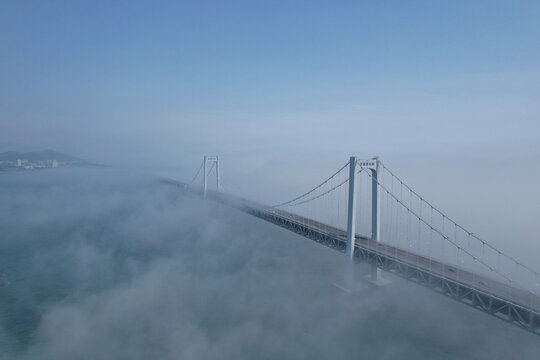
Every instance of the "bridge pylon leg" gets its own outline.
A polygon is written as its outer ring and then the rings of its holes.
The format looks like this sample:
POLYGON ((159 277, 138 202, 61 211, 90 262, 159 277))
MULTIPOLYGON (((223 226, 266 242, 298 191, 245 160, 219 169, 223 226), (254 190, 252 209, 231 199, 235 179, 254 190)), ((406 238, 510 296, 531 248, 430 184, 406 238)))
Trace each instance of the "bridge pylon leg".
POLYGON ((355 241, 355 235, 356 205, 356 188, 355 184, 356 168, 357 160, 355 156, 351 156, 349 166, 349 188, 348 209, 347 232, 346 252, 346 256, 348 261, 352 262, 354 257, 355 241))
POLYGON ((216 169, 216 188, 219 193, 221 189, 220 180, 220 171, 219 156, 208 156, 204 155, 204 161, 203 168, 204 166, 203 179, 203 197, 206 198, 208 186, 208 177, 210 172, 212 171, 213 167, 209 170, 208 167, 209 163, 214 163, 213 165, 216 169))
MULTIPOLYGON (((378 173, 379 165, 378 157, 374 157, 373 160, 375 160, 375 168, 371 168, 372 176, 372 207, 372 222, 371 226, 372 230, 372 235, 371 237, 373 241, 380 242, 380 209, 378 177, 378 173)), ((384 285, 389 283, 389 281, 382 278, 381 273, 381 269, 375 264, 371 264, 371 272, 368 276, 370 282, 376 285, 384 285)))
POLYGON ((346 256, 346 260, 344 278, 342 284, 334 283, 335 286, 346 293, 350 293, 356 291, 356 288, 354 272, 354 260, 355 238, 356 203, 356 189, 355 182, 357 159, 355 156, 350 157, 349 170, 349 190, 347 220, 346 256))
POLYGON ((216 156, 216 187, 218 192, 220 192, 220 165, 218 156, 216 156))
POLYGON ((207 178, 208 174, 207 173, 207 168, 208 158, 205 154, 204 158, 204 162, 203 181, 203 197, 206 198, 207 188, 207 178))

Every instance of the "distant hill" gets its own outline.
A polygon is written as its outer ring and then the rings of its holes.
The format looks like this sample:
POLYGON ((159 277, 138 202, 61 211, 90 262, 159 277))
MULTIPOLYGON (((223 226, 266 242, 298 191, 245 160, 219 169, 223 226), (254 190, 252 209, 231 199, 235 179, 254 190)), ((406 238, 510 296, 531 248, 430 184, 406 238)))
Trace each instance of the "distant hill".
POLYGON ((15 151, 9 151, 0 153, 0 161, 16 161, 19 159, 23 160, 27 160, 30 162, 36 162, 50 160, 55 160, 65 162, 69 162, 81 164, 91 164, 89 161, 68 155, 56 151, 50 150, 45 150, 41 151, 37 151, 29 152, 24 153, 15 151))
POLYGON ((106 165, 95 164, 83 159, 72 156, 51 150, 44 150, 42 151, 19 152, 17 151, 8 151, 0 153, 0 171, 20 171, 65 167, 103 167, 106 165))

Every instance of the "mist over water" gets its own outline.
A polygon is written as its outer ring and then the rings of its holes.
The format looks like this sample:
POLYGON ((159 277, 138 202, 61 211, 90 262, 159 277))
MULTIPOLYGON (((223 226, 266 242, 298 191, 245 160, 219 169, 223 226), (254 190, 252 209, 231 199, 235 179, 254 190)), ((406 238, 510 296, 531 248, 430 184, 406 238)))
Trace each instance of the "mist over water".
POLYGON ((413 284, 386 274, 393 284, 375 289, 360 279, 367 270, 363 265, 356 266, 360 290, 352 295, 337 290, 332 284, 340 279, 345 268, 342 255, 282 229, 232 209, 183 194, 177 189, 161 183, 156 178, 132 172, 107 169, 78 170, 1 174, 0 183, 0 359, 320 359, 363 358, 392 359, 538 359, 540 340, 536 336, 413 284))

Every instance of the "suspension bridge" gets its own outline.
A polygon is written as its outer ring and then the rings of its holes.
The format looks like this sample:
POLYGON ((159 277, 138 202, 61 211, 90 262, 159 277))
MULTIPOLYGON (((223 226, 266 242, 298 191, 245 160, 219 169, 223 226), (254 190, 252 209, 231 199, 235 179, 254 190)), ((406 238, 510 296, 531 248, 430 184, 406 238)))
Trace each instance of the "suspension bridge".
POLYGON ((182 189, 228 205, 289 230, 345 254, 347 263, 368 262, 371 267, 370 281, 375 284, 386 284, 380 270, 392 273, 534 333, 540 336, 540 315, 539 272, 460 225, 428 201, 396 175, 379 158, 363 159, 352 157, 329 177, 304 193, 289 200, 272 205, 261 204, 223 191, 220 180, 219 157, 205 157, 190 183, 167 179, 165 181, 182 189), (216 189, 209 189, 208 179, 215 172, 216 189), (200 175, 204 178, 200 186, 196 181, 200 175))

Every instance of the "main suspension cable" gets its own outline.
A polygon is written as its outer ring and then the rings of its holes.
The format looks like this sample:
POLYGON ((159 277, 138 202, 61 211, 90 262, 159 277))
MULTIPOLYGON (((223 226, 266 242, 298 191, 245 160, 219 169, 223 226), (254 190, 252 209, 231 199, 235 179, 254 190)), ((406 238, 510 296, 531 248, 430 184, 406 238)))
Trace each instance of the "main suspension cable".
POLYGON ((324 185, 333 178, 340 173, 343 169, 349 165, 348 161, 345 165, 344 165, 338 170, 328 178, 318 185, 312 189, 305 193, 299 196, 298 196, 291 200, 272 206, 273 207, 275 208, 284 206, 297 201, 303 198, 312 193, 324 185))
MULTIPOLYGON (((391 196, 400 204, 406 209, 409 214, 411 214, 418 219, 418 221, 422 222, 433 231, 440 235, 444 239, 455 247, 471 257, 475 261, 484 266, 491 271, 497 274, 509 282, 510 284, 515 283, 512 279, 487 263, 475 256, 466 249, 462 247, 439 230, 431 225, 425 220, 418 215, 414 210, 409 207, 388 190, 385 186, 378 181, 378 179, 374 179, 377 184, 388 194, 391 196)), ((521 289, 535 296, 537 294, 527 289, 523 288, 521 289)), ((368 171, 367 175, 373 178, 371 174, 368 171)), ((410 192, 413 190, 409 188, 410 192)))
POLYGON ((380 165, 393 177, 409 190, 413 194, 432 209, 439 214, 445 219, 451 222, 455 226, 463 231, 469 236, 473 238, 482 243, 483 247, 485 245, 504 257, 510 260, 519 266, 534 274, 535 276, 539 276, 539 272, 525 264, 522 263, 513 257, 504 253, 504 252, 465 228, 449 217, 447 215, 427 201, 417 192, 408 185, 400 178, 396 175, 386 166, 379 160, 380 165))
POLYGON ((197 178, 200 173, 201 170, 204 164, 204 159, 201 163, 201 164, 196 174, 193 178, 190 183, 190 185, 194 183, 194 182, 197 178))

